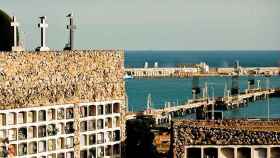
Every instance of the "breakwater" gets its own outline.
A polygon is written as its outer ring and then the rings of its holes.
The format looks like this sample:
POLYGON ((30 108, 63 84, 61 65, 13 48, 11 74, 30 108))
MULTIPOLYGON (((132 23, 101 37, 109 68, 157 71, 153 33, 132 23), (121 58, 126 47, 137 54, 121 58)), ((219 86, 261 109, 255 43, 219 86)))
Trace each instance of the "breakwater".
MULTIPOLYGON (((212 68, 208 69, 203 67, 168 67, 161 68, 158 67, 154 68, 126 68, 125 71, 126 74, 136 78, 150 78, 157 77, 155 78, 162 77, 185 77, 202 76, 200 77, 207 76, 231 76, 236 74, 235 69, 236 68, 212 68)), ((240 71, 239 75, 244 76, 254 75, 255 76, 274 76, 279 75, 280 69, 279 67, 242 67, 238 70, 240 71)))

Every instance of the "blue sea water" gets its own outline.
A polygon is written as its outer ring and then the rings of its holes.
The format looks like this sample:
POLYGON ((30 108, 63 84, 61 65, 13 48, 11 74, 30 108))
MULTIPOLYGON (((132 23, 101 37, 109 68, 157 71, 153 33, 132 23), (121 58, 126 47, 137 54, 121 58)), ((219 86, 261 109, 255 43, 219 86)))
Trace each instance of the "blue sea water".
MULTIPOLYGON (((181 63, 198 63, 202 61, 207 62, 212 67, 228 67, 233 65, 234 61, 239 60, 241 66, 246 66, 255 67, 262 66, 266 67, 273 66, 278 66, 280 59, 280 52, 274 51, 126 51, 125 56, 125 67, 143 67, 145 61, 148 61, 152 66, 154 62, 158 62, 160 67, 171 67, 181 63)), ((146 102, 148 93, 151 93, 153 105, 154 108, 159 108, 163 107, 166 101, 182 103, 191 98, 191 90, 192 78, 163 78, 161 79, 138 79, 126 80, 126 90, 129 100, 129 109, 135 111, 140 111, 145 109, 146 102)), ((267 100, 259 101, 252 103, 247 107, 224 112, 225 117, 232 117, 236 118, 249 117, 258 117, 262 118, 267 116, 267 100)), ((222 96, 226 82, 229 87, 231 83, 231 77, 202 77, 200 80, 201 87, 206 80, 214 88, 209 88, 209 94, 211 97, 214 89, 214 96, 222 96)), ((270 101, 270 117, 275 118, 280 118, 280 98, 272 98, 270 101)), ((277 77, 270 77, 270 87, 280 87, 280 77, 276 76, 277 77)), ((247 86, 247 82, 250 77, 241 77, 239 83, 242 92, 247 86)), ((255 79, 261 80, 261 86, 265 87, 266 77, 259 77, 255 79)))
POLYGON ((261 66, 265 67, 270 66, 280 66, 280 51, 126 51, 125 58, 125 67, 143 67, 146 61, 153 67, 154 62, 158 62, 160 67, 173 67, 177 64, 186 63, 199 63, 203 61, 207 63, 212 67, 229 67, 233 65, 236 60, 239 60, 241 66, 248 67, 256 67, 261 66))

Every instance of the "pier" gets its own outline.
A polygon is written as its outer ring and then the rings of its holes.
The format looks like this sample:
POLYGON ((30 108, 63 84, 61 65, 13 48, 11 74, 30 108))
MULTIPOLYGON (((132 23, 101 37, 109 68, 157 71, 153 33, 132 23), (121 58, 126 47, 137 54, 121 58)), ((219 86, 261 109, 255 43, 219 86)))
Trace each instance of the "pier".
POLYGON ((174 117, 179 116, 183 116, 187 114, 195 113, 195 112, 199 115, 206 115, 207 112, 212 113, 209 115, 213 116, 214 111, 218 110, 218 111, 231 109, 238 108, 245 106, 250 102, 253 102, 257 100, 261 100, 266 99, 271 96, 275 96, 276 97, 280 96, 280 88, 267 88, 265 89, 255 89, 245 90, 245 92, 238 94, 240 95, 227 96, 211 98, 202 98, 189 100, 184 104, 177 106, 171 106, 170 104, 160 109, 154 109, 149 105, 146 110, 140 113, 137 113, 137 115, 142 115, 149 116, 153 118, 154 118, 156 124, 160 125, 161 124, 170 123, 171 119, 174 117))

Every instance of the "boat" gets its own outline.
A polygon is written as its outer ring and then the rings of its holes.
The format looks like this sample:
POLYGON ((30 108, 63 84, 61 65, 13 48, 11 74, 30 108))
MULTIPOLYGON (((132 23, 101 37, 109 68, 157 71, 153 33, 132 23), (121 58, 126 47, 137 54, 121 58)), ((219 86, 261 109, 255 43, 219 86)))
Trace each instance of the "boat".
POLYGON ((125 79, 133 79, 133 76, 132 75, 124 74, 126 75, 122 78, 125 79))

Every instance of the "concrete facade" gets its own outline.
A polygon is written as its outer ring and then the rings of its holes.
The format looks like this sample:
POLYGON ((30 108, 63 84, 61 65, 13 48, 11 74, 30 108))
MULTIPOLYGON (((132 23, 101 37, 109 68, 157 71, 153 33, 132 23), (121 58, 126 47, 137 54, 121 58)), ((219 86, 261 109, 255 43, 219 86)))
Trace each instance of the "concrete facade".
POLYGON ((0 144, 0 157, 4 157, 5 147, 8 147, 8 155, 11 157, 21 157, 32 158, 36 157, 43 158, 75 158, 79 156, 82 158, 93 157, 97 158, 106 157, 120 157, 121 153, 121 114, 120 109, 121 105, 121 101, 113 100, 112 101, 84 103, 78 104, 79 110, 78 114, 80 115, 78 119, 75 119, 77 113, 74 112, 75 108, 75 104, 68 104, 52 106, 43 106, 35 108, 21 108, 9 110, 1 110, 0 113, 1 118, 0 131, 0 138, 8 140, 5 142, 0 144), (79 120, 79 129, 75 124, 75 120, 79 120), (75 150, 76 152, 78 148, 78 155, 74 156, 75 150), (80 133, 77 136, 76 133, 80 133))
POLYGON ((224 145, 219 146, 211 145, 199 145, 195 146, 186 146, 185 149, 185 153, 183 157, 188 158, 278 158, 280 155, 280 145, 230 145, 222 146, 224 145))

